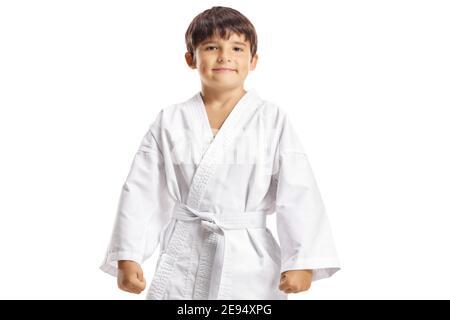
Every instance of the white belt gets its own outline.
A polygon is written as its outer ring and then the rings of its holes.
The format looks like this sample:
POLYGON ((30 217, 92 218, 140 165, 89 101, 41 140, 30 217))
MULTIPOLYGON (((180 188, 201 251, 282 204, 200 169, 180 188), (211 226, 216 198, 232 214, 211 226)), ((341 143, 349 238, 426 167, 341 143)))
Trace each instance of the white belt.
MULTIPOLYGON (((266 223, 267 211, 256 211, 215 213, 196 210, 182 203, 178 202, 174 207, 173 218, 179 220, 188 222, 199 220, 203 228, 207 230, 206 237, 201 252, 195 283, 193 299, 226 299, 229 295, 229 281, 222 282, 222 277, 226 274, 228 269, 225 265, 227 263, 225 246, 226 242, 226 231, 251 228, 266 228, 266 223), (219 248, 218 256, 224 266, 220 272, 220 279, 211 279, 214 259, 219 248), (213 297, 210 291, 211 280, 219 281, 219 286, 218 291, 213 297)), ((158 270, 153 283, 154 288, 149 289, 154 293, 149 292, 149 297, 155 299, 161 298, 164 293, 168 278, 173 270, 174 263, 182 252, 184 244, 188 237, 189 224, 177 225, 165 252, 163 264, 158 270)))
POLYGON ((200 220, 202 226, 216 233, 219 229, 225 230, 252 228, 266 228, 266 211, 250 211, 234 213, 229 212, 221 213, 214 213, 195 210, 182 203, 179 203, 174 207, 173 218, 184 221, 189 221, 200 220))

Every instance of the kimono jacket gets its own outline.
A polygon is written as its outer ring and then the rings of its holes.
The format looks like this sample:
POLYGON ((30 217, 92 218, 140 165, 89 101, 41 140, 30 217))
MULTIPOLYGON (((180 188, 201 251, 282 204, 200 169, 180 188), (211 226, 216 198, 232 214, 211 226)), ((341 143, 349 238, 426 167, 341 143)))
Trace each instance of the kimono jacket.
POLYGON ((141 264, 151 256, 159 245, 160 250, 154 275, 147 292, 147 299, 211 299, 247 299, 278 300, 287 299, 287 295, 278 288, 281 273, 288 270, 313 269, 313 281, 332 276, 340 267, 328 218, 305 151, 286 113, 274 103, 261 99, 255 89, 250 89, 236 104, 215 136, 211 129, 202 96, 200 92, 184 102, 162 108, 141 141, 122 189, 111 239, 101 269, 117 277, 117 260, 132 260, 141 264), (266 227, 266 216, 275 213, 278 243, 274 238, 270 229, 266 227))

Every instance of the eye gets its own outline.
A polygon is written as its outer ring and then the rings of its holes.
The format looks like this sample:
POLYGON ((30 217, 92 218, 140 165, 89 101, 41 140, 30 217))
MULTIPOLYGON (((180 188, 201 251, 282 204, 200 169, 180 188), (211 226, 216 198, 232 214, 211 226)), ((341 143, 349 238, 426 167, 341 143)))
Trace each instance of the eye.
POLYGON ((210 50, 210 48, 218 48, 214 46, 208 46, 207 45, 206 50, 210 50))
POLYGON ((233 49, 239 49, 237 51, 239 52, 244 51, 242 48, 236 47, 233 49))

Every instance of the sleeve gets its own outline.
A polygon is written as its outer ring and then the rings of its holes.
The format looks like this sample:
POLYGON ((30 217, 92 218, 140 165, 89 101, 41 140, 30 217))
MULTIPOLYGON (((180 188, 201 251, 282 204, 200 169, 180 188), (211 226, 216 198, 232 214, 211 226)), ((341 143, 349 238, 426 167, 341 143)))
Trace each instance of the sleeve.
POLYGON ((301 143, 288 118, 283 117, 279 139, 275 154, 275 172, 273 176, 276 187, 276 197, 275 204, 277 232, 280 243, 281 255, 281 272, 290 270, 313 269, 313 281, 331 276, 339 270, 340 266, 328 218, 309 162, 301 143))
POLYGON ((132 260, 141 264, 151 256, 160 242, 161 231, 170 219, 170 213, 174 203, 168 192, 166 178, 164 172, 164 164, 162 155, 150 128, 143 138, 137 151, 125 182, 122 188, 111 239, 104 260, 99 269, 113 276, 117 276, 118 269, 117 260, 132 260))

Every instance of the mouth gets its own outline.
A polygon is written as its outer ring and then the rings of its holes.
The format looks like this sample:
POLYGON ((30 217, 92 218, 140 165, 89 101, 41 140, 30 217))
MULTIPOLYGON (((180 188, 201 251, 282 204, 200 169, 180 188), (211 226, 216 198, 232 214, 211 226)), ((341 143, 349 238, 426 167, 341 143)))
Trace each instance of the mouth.
POLYGON ((232 72, 236 71, 236 69, 226 68, 213 68, 212 70, 216 72, 232 72))

